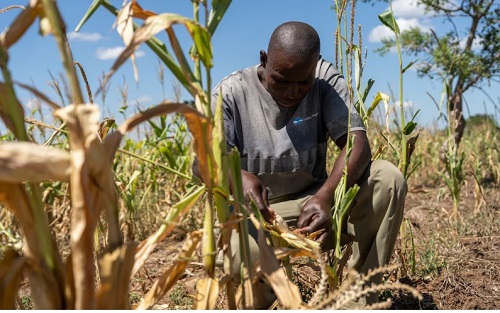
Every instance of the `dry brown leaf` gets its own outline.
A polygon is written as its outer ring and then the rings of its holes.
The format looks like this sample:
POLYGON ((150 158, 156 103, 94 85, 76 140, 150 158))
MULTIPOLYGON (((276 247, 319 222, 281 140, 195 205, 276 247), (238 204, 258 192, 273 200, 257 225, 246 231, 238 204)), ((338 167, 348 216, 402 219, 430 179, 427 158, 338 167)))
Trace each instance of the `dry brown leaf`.
POLYGON ((164 221, 163 225, 155 233, 151 235, 139 245, 135 257, 135 261, 131 276, 134 276, 144 264, 150 254, 158 244, 162 240, 168 235, 169 235, 176 225, 176 223, 197 201, 204 191, 204 187, 202 186, 188 196, 175 205, 168 214, 164 221))
POLYGON ((25 264, 25 260, 18 255, 14 250, 9 249, 5 253, 3 257, 0 261, 0 309, 5 310, 15 310, 15 300, 16 300, 20 282, 22 278, 22 271, 25 264))
POLYGON ((196 293, 195 306, 196 310, 214 310, 216 305, 219 293, 219 282, 215 277, 215 279, 210 277, 206 277, 199 280, 196 285, 197 295, 196 293))
POLYGON ((184 272, 194 251, 202 237, 202 231, 194 231, 188 235, 181 250, 174 262, 154 284, 142 300, 135 309, 142 310, 149 309, 159 300, 163 297, 166 293, 176 282, 184 272))
MULTIPOLYGON (((38 309, 61 309, 63 304, 62 294, 60 291, 62 288, 63 273, 57 274, 60 259, 56 259, 54 265, 57 277, 55 277, 52 271, 48 271, 47 268, 43 268, 42 262, 38 261, 44 259, 41 249, 30 203, 26 190, 22 184, 16 184, 0 182, 0 203, 5 205, 16 217, 22 226, 24 238, 23 252, 27 260, 37 260, 37 262, 30 261, 28 266, 26 266, 26 271, 29 279, 34 301, 38 309)), ((53 246, 56 243, 52 242, 53 246)))
MULTIPOLYGON (((132 40, 134 32, 132 10, 132 2, 129 2, 121 8, 117 15, 115 23, 116 28, 118 33, 122 39, 126 46, 128 46, 132 40)), ((138 72, 136 61, 135 53, 134 52, 129 56, 132 62, 135 81, 137 82, 139 81, 138 72)))
POLYGON ((70 310, 74 310, 75 304, 75 288, 73 272, 73 268, 72 259, 71 255, 69 255, 66 260, 64 267, 65 281, 64 288, 65 302, 66 306, 65 309, 70 310))
POLYGON ((36 182, 53 181, 68 181, 71 169, 70 164, 70 155, 68 152, 54 148, 27 142, 5 142, 0 144, 0 181, 14 183, 18 183, 26 181, 36 182))
POLYGON ((26 31, 33 23, 42 10, 41 5, 41 1, 37 0, 31 0, 28 6, 24 9, 22 11, 11 24, 0 36, 0 43, 4 48, 8 49, 21 38, 26 31))
MULTIPOLYGON (((116 71, 135 51, 140 45, 153 37, 161 31, 165 30, 175 24, 183 24, 191 35, 195 36, 195 28, 201 26, 192 20, 180 15, 172 13, 164 13, 162 14, 155 14, 148 17, 142 26, 135 31, 129 43, 125 49, 115 61, 111 69, 106 76, 106 80, 110 78, 116 71)), ((198 90, 203 92, 203 89, 198 90)), ((207 30, 205 34, 208 34, 207 30)))
POLYGON ((70 134, 69 138, 72 152, 72 169, 70 180, 72 208, 71 227, 71 235, 73 274, 75 285, 75 309, 96 309, 95 286, 94 241, 94 232, 102 209, 113 207, 117 202, 113 203, 113 197, 116 197, 114 190, 109 186, 110 164, 106 159, 104 149, 97 136, 99 113, 98 107, 92 104, 82 105, 73 104, 55 111, 54 115, 66 121, 70 134))
MULTIPOLYGON (((10 116, 7 113, 3 107, 5 103, 9 101, 9 94, 12 94, 8 87, 4 84, 0 82, 0 118, 2 118, 6 126, 11 132, 17 136, 19 136, 19 134, 15 128, 14 122, 12 121, 10 116)), ((24 110, 17 98, 14 97, 13 101, 15 101, 15 110, 20 113, 18 114, 23 114, 24 116, 24 110)))
POLYGON ((130 309, 128 288, 130 280, 130 275, 134 262, 134 256, 137 243, 129 242, 110 252, 104 254, 99 261, 99 270, 101 281, 101 285, 98 291, 97 298, 97 308, 101 310, 110 309, 130 309))
POLYGON ((152 11, 146 10, 145 10, 138 4, 136 0, 132 0, 132 13, 134 17, 142 19, 146 19, 151 16, 157 15, 158 14, 152 11))
POLYGON ((271 247, 267 245, 266 238, 260 223, 258 221, 253 215, 249 215, 258 232, 258 242, 260 250, 260 265, 263 273, 281 303, 285 309, 289 309, 296 310, 301 308, 302 304, 301 294, 298 287, 290 281, 281 267, 271 247))

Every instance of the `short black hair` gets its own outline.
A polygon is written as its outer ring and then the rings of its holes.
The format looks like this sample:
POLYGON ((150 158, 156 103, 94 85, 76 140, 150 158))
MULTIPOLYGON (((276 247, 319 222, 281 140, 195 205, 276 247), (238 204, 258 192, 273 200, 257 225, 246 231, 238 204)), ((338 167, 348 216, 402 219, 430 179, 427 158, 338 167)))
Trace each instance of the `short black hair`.
POLYGON ((320 39, 316 30, 308 24, 296 21, 289 21, 291 22, 286 22, 278 26, 274 31, 271 36, 268 47, 268 53, 272 53, 273 49, 286 49, 287 53, 300 56, 310 56, 315 54, 319 55, 320 51, 320 39))

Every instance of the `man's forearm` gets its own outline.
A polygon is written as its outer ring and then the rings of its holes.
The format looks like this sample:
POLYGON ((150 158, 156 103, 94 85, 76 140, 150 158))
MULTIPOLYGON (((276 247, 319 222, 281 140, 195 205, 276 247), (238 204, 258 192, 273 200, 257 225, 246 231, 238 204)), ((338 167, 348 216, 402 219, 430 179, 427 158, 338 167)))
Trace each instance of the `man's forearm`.
MULTIPOLYGON (((348 163, 347 173, 347 188, 351 187, 357 182, 358 182, 368 166, 371 160, 371 152, 368 140, 364 131, 356 131, 350 134, 356 136, 348 163)), ((328 200, 329 203, 333 204, 335 191, 343 175, 343 171, 345 167, 345 160, 347 145, 345 144, 340 154, 336 160, 329 176, 321 188, 317 191, 316 195, 323 197, 328 200)))

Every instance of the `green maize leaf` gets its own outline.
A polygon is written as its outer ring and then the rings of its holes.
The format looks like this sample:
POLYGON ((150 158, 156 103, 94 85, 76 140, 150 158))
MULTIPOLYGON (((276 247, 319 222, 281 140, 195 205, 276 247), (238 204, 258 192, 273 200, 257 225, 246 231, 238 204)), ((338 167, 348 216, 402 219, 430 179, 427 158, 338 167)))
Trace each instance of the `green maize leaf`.
POLYGON ((245 301, 243 306, 246 307, 247 305, 252 306, 252 295, 251 278, 253 275, 253 269, 250 260, 249 235, 248 228, 247 213, 245 209, 240 207, 243 202, 244 204, 244 195, 243 191, 240 161, 240 157, 238 149, 234 148, 229 155, 229 166, 233 184, 232 187, 233 195, 235 202, 235 209, 236 213, 241 213, 243 216, 243 221, 238 224, 238 233, 240 245, 240 250, 242 263, 241 274, 241 284, 243 287, 243 291, 245 295, 244 300, 245 301))
MULTIPOLYGON (((224 128, 223 120, 222 97, 221 92, 219 92, 218 98, 216 104, 215 114, 214 119, 214 127, 212 131, 212 135, 213 141, 212 140, 213 147, 214 157, 219 169, 218 175, 222 175, 226 174, 222 170, 222 157, 224 153, 225 155, 226 149, 225 135, 224 128)), ((218 177, 219 181, 224 177, 218 177)))
POLYGON ((417 125, 418 124, 410 120, 405 126, 402 131, 407 136, 411 134, 416 127, 417 125))
POLYGON ((403 133, 408 136, 409 135, 411 134, 417 125, 418 124, 414 122, 414 120, 420 111, 419 109, 413 116, 410 122, 407 123, 403 129, 403 133))
POLYGON ((407 70, 412 66, 414 65, 416 61, 413 61, 409 63, 402 71, 402 73, 405 73, 406 71, 407 70))
MULTIPOLYGON (((387 95, 383 93, 379 92, 377 92, 373 101, 370 107, 367 112, 367 114, 369 117, 376 108, 381 101, 383 102, 385 106, 386 112, 389 112, 388 109, 390 97, 387 95)), ((386 113, 386 122, 387 126, 389 122, 388 119, 388 113, 386 113)))
POLYGON ((361 82, 361 74, 362 70, 361 57, 361 52, 358 46, 357 45, 353 45, 352 48, 352 53, 354 54, 355 62, 355 85, 357 90, 359 90, 361 82))
POLYGON ((81 20, 78 24, 75 29, 75 32, 78 32, 85 23, 95 12, 104 2, 108 2, 105 0, 94 0, 93 2, 88 9, 81 20))
POLYGON ((193 23, 187 23, 185 24, 193 39, 195 44, 196 49, 202 61, 206 68, 210 68, 213 66, 212 59, 213 57, 212 52, 212 48, 210 39, 210 35, 207 30, 207 29, 196 23, 192 22, 193 23))
POLYGON ((366 99, 375 81, 375 80, 371 79, 368 79, 367 85, 364 90, 362 96, 363 102, 367 100, 366 99))
POLYGON ((388 10, 377 16, 382 23, 383 24, 389 28, 394 32, 398 34, 400 34, 400 30, 398 25, 391 10, 388 10))
MULTIPOLYGON (((214 124, 214 128, 212 132, 213 140, 213 148, 214 158, 217 165, 217 185, 220 187, 223 194, 229 194, 228 160, 226 152, 226 145, 223 121, 222 96, 220 92, 219 94, 215 111, 214 124)), ((229 212, 228 199, 220 194, 216 194, 215 197, 218 217, 220 222, 223 223, 228 220, 229 212)))
POLYGON ((209 15, 208 22, 208 31, 211 36, 213 35, 217 27, 228 8, 231 3, 231 0, 213 0, 212 3, 212 9, 209 15))
POLYGON ((214 209, 212 204, 209 200, 205 204, 205 211, 203 227, 202 244, 202 257, 205 270, 209 277, 214 277, 215 271, 215 256, 216 252, 214 230, 214 209))
POLYGON ((199 81, 199 80, 193 72, 184 52, 180 44, 173 28, 169 28, 166 30, 173 50, 179 62, 180 67, 186 77, 188 77, 191 82, 195 81, 199 81))
POLYGON ((175 168, 177 167, 177 163, 175 158, 172 152, 166 147, 160 147, 159 149, 163 156, 164 156, 167 158, 170 167, 175 168))
POLYGON ((238 150, 235 148, 229 153, 229 164, 231 172, 232 178, 232 185, 233 195, 235 202, 240 203, 244 203, 244 194, 242 184, 242 180, 240 162, 240 158, 238 150))
POLYGON ((360 188, 358 185, 354 185, 347 191, 341 201, 341 212, 340 216, 342 219, 345 215, 345 214, 354 201, 357 194, 360 188))

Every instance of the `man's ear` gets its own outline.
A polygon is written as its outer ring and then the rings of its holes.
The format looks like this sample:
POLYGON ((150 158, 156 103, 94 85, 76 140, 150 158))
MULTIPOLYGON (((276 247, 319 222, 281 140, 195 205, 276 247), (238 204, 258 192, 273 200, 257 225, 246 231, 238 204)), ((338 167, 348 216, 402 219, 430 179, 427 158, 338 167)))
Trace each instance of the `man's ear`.
POLYGON ((267 55, 265 51, 263 50, 261 50, 260 53, 260 65, 264 68, 266 67, 267 63, 267 55))

